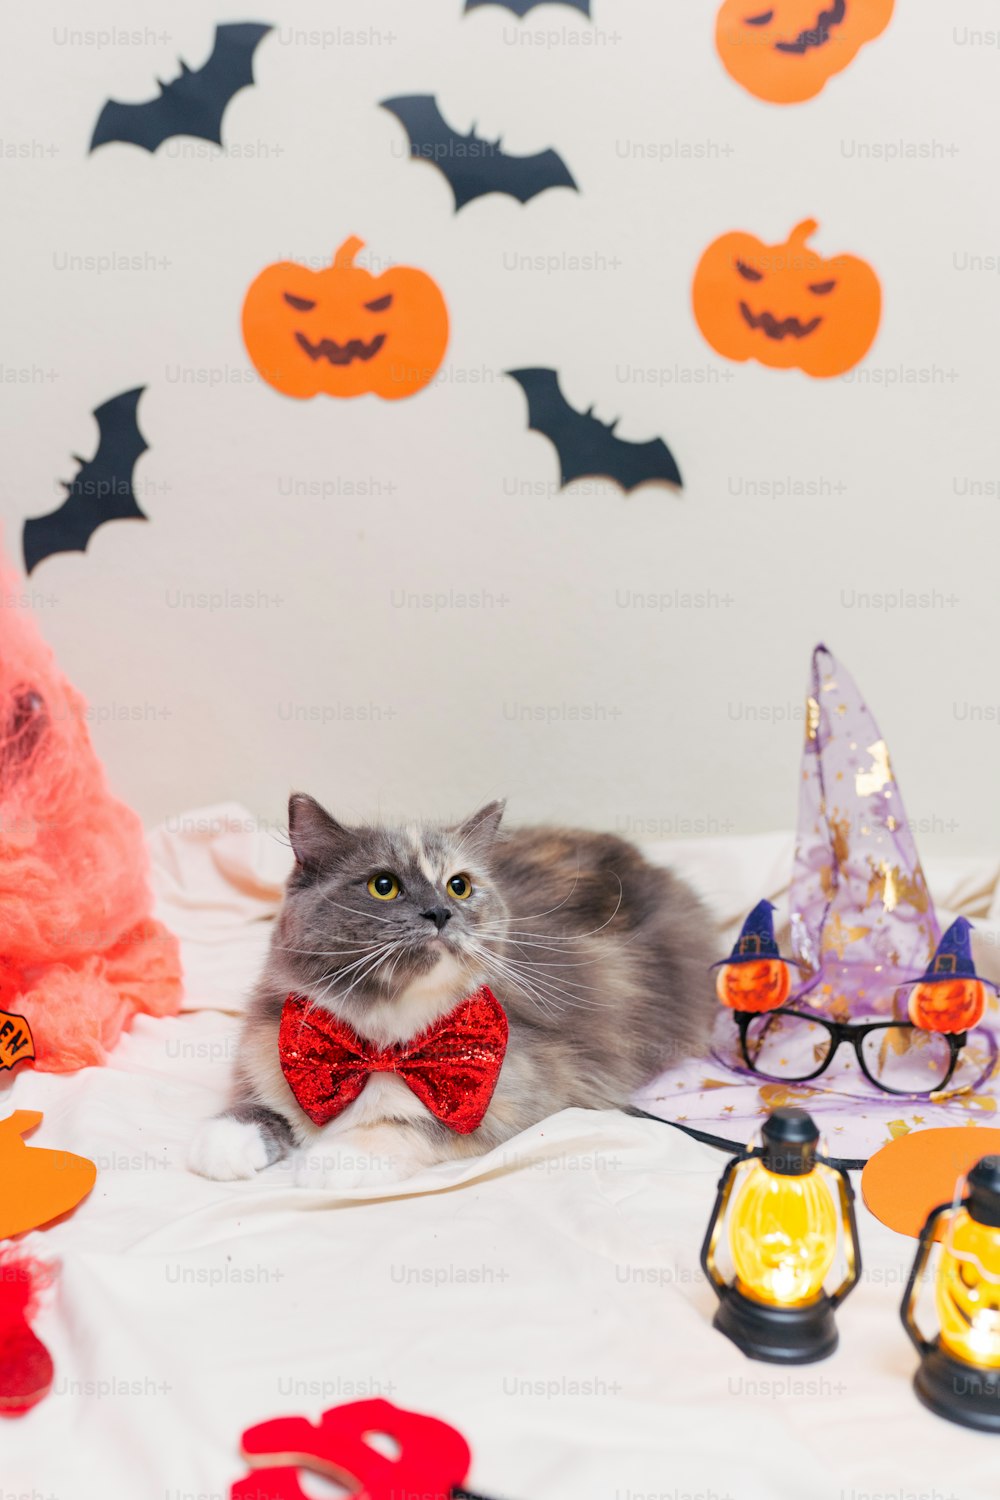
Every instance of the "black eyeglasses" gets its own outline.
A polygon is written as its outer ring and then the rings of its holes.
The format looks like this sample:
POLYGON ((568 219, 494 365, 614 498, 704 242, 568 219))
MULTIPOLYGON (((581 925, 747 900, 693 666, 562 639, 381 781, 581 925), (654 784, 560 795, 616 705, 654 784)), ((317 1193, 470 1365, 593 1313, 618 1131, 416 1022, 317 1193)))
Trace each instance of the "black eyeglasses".
MULTIPOLYGON (((843 1022, 784 1007, 762 1013, 734 1011, 743 1059, 753 1074, 775 1081, 808 1082, 822 1075, 829 1067, 842 1044, 849 1043, 854 1049, 861 1071, 872 1085, 889 1094, 929 1096, 945 1088, 952 1079, 969 1036, 966 1032, 952 1034, 927 1031, 902 1021, 843 1022)), ((991 1031, 984 1028, 974 1034, 986 1041, 989 1054, 984 1072, 965 1088, 975 1088, 989 1076, 998 1058, 997 1043, 991 1031)))

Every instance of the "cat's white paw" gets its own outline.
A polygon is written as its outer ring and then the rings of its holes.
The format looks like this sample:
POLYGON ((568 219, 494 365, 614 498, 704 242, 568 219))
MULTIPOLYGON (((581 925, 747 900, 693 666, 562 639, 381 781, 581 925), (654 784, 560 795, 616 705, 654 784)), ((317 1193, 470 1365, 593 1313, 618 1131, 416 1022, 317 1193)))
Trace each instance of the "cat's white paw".
POLYGON ((267 1148, 262 1133, 256 1125, 226 1116, 209 1121, 201 1127, 190 1148, 187 1163, 192 1172, 213 1180, 227 1181, 251 1178, 268 1164, 267 1148))

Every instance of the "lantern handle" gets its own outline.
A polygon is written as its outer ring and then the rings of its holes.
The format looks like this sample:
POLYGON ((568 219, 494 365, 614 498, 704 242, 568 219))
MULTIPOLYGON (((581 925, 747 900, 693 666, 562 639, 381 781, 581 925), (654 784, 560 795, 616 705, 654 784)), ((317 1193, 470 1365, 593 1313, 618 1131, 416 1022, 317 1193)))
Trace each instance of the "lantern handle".
POLYGON ((836 1309, 858 1282, 862 1268, 861 1248, 854 1206, 855 1194, 847 1172, 833 1166, 821 1156, 819 1161, 836 1173, 844 1238, 845 1256, 847 1264, 845 1277, 835 1291, 829 1294, 831 1308, 836 1309))
POLYGON ((742 1152, 730 1160, 718 1182, 716 1198, 700 1253, 700 1262, 705 1274, 720 1300, 728 1286, 716 1269, 715 1252, 723 1215, 734 1186, 736 1169, 747 1161, 761 1155, 761 1148, 742 1152))
POLYGON ((934 1342, 924 1338, 916 1322, 915 1307, 918 1294, 917 1282, 924 1270, 936 1237, 937 1222, 941 1216, 955 1207, 951 1201, 940 1205, 930 1212, 921 1231, 919 1247, 907 1282, 900 1308, 901 1321, 911 1341, 919 1354, 924 1357, 935 1347, 934 1342))

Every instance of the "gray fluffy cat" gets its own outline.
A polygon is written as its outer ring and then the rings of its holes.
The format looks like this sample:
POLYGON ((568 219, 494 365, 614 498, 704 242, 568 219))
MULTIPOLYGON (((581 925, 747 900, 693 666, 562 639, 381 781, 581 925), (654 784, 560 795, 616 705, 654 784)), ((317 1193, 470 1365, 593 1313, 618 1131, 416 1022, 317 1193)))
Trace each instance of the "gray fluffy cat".
POLYGON ((188 1161, 194 1171, 215 1179, 247 1178, 302 1145, 323 1163, 318 1179, 338 1186, 384 1176, 396 1180, 437 1161, 483 1152, 552 1113, 569 1106, 603 1108, 625 1105, 633 1091, 665 1066, 704 1048, 714 1009, 708 966, 714 956, 710 921, 699 899, 676 875, 647 863, 634 846, 614 836, 548 827, 499 832, 503 803, 492 803, 457 827, 344 827, 309 796, 294 794, 289 805, 290 838, 296 862, 241 1037, 230 1109, 201 1128, 188 1161), (468 1135, 458 1135, 433 1117, 400 1077, 373 1073, 357 1099, 321 1129, 298 1106, 278 1062, 278 1027, 285 1000, 293 992, 327 1008, 379 1047, 410 1040, 486 982, 508 1014, 509 1043, 495 1092, 482 1124, 468 1135))

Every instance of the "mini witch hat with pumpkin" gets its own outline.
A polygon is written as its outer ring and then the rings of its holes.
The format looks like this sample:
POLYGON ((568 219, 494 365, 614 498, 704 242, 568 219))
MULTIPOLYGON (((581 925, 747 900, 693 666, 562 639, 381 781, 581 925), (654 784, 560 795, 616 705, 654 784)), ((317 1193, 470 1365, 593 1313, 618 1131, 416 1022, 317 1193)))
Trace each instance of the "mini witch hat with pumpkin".
POLYGON ((719 969, 716 984, 716 994, 722 1004, 733 1011, 757 1013, 774 1010, 783 1004, 791 989, 790 968, 799 966, 797 961, 781 954, 774 936, 773 915, 775 908, 771 902, 765 899, 757 903, 745 920, 729 956, 710 966, 719 969))
POLYGON ((917 978, 903 981, 903 986, 912 986, 908 1007, 909 1018, 914 1025, 926 1030, 956 1033, 965 1031, 978 1024, 985 1008, 985 985, 997 992, 1000 987, 993 981, 977 975, 971 949, 972 924, 965 917, 958 917, 944 933, 925 972, 917 978))
POLYGON ((776 908, 770 901, 764 899, 757 903, 745 920, 740 933, 728 957, 718 961, 709 967, 715 968, 725 965, 735 965, 757 962, 761 960, 777 960, 787 965, 799 967, 797 961, 786 957, 780 953, 774 934, 773 914, 776 908))

